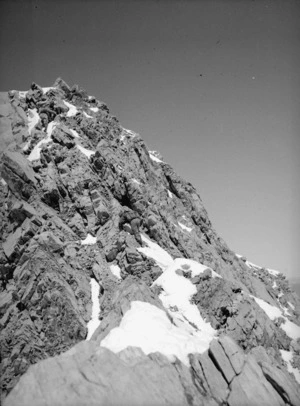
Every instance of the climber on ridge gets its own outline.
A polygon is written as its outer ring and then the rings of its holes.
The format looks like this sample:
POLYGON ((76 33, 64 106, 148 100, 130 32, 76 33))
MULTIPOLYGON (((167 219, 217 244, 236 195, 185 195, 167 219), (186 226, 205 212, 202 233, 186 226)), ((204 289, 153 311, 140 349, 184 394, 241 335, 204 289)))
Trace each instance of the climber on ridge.
POLYGON ((143 246, 143 244, 141 236, 139 230, 139 228, 141 224, 141 219, 137 213, 127 207, 124 207, 121 212, 120 216, 119 225, 119 226, 121 230, 127 222, 130 226, 134 236, 137 242, 142 246, 143 246))

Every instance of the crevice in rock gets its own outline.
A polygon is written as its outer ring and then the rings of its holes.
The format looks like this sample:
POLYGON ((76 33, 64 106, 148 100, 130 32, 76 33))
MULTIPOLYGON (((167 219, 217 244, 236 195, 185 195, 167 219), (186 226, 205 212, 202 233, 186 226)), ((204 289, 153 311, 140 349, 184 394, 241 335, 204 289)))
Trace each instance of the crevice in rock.
POLYGON ((228 385, 232 382, 233 378, 228 382, 228 380, 223 371, 218 362, 211 351, 210 350, 209 348, 208 353, 209 357, 218 371, 221 373, 223 378, 224 378, 225 382, 229 383, 228 384, 228 385))
POLYGON ((267 380, 281 397, 286 403, 290 404, 290 400, 288 395, 286 393, 283 388, 279 386, 277 382, 272 379, 269 374, 265 374, 263 370, 262 371, 264 376, 267 380))

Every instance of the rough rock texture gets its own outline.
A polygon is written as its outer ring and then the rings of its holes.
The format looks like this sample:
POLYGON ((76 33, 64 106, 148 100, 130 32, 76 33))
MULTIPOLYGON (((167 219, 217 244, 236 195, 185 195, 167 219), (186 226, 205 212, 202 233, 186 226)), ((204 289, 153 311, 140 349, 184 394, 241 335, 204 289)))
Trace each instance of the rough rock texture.
POLYGON ((64 354, 43 361, 31 367, 4 402, 4 406, 13 406, 18 404, 38 406, 47 405, 143 405, 207 405, 212 406, 221 405, 256 405, 283 406, 287 404, 298 405, 300 393, 296 385, 290 383, 286 372, 278 367, 276 368, 268 364, 268 371, 260 367, 252 355, 246 355, 230 338, 226 337, 218 342, 214 340, 208 353, 190 355, 191 368, 188 368, 178 360, 172 363, 163 354, 153 353, 146 356, 139 348, 129 347, 117 354, 100 346, 94 341, 80 343, 64 354), (231 365, 237 362, 237 358, 241 359, 239 373, 235 372, 231 365), (277 393, 278 388, 286 380, 288 390, 277 393), (217 345, 219 349, 212 350, 217 345), (214 351, 214 357, 210 355, 214 351))
POLYGON ((0 95, 1 136, 0 217, 0 308, 1 390, 5 405, 82 405, 133 404, 224 405, 300 405, 299 387, 293 375, 286 370, 300 367, 300 343, 298 335, 300 320, 300 302, 283 275, 255 265, 231 251, 213 228, 200 198, 193 186, 178 176, 159 154, 148 150, 140 135, 123 128, 104 103, 95 99, 77 86, 70 87, 60 78, 52 87, 44 89, 34 83, 28 92, 13 91, 0 95), (166 305, 159 281, 175 258, 194 260, 201 264, 203 271, 195 275, 187 262, 175 272, 194 291, 189 303, 196 305, 199 313, 215 330, 215 338, 206 351, 189 353, 189 365, 157 352, 143 353, 141 349, 128 348, 117 354, 101 346, 102 341, 121 323, 134 301, 145 302, 161 310, 174 327, 183 324, 191 336, 199 331, 196 325, 183 318, 179 321, 174 317, 179 311, 176 305, 166 305), (161 262, 138 244, 129 224, 119 229, 120 212, 125 205, 141 218, 140 230, 146 247, 158 246, 170 255, 161 262), (100 324, 89 341, 85 341, 92 312, 91 277, 99 284, 100 324), (275 310, 274 317, 266 312, 259 303, 265 303, 275 310), (290 352, 291 362, 287 366, 280 351, 290 352), (39 118, 43 111, 48 111, 48 126, 39 118), (284 328, 289 322, 297 333, 290 334, 284 328))

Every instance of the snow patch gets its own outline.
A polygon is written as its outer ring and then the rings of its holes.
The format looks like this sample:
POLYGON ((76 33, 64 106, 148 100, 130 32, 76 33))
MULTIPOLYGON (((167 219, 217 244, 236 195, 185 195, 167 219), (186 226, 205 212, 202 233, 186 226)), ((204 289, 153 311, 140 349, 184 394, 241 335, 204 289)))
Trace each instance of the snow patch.
POLYGON ((4 186, 7 185, 6 181, 2 178, 1 177, 1 182, 4 186))
POLYGON ((69 109, 67 113, 67 117, 70 117, 76 115, 78 112, 77 108, 73 105, 65 101, 63 101, 64 103, 69 109))
POLYGON ((121 270, 119 266, 114 264, 112 265, 110 265, 110 269, 113 275, 117 277, 118 279, 122 279, 121 276, 121 270))
POLYGON ((278 308, 269 304, 263 300, 255 297, 251 294, 250 297, 254 298, 258 305, 264 310, 267 315, 271 320, 275 320, 277 318, 281 317, 284 319, 284 323, 280 324, 280 328, 284 330, 289 337, 296 340, 300 337, 300 326, 299 326, 287 319, 284 315, 285 314, 290 315, 285 307, 284 309, 283 307, 284 313, 278 308))
POLYGON ((91 245, 96 244, 97 240, 97 237, 93 237, 92 235, 88 233, 86 238, 83 240, 81 240, 81 245, 91 245))
POLYGON ((84 154, 89 158, 96 153, 94 152, 96 151, 89 150, 85 148, 80 145, 77 144, 76 147, 84 154))
POLYGON ((142 240, 148 245, 148 247, 138 248, 136 249, 141 252, 145 255, 155 260, 155 261, 159 267, 163 270, 167 269, 169 266, 173 264, 173 259, 170 254, 169 254, 157 244, 153 242, 145 236, 141 235, 142 240))
POLYGON ((72 134, 75 138, 81 138, 76 130, 72 129, 69 129, 72 134))
POLYGON ((124 136, 130 136, 128 137, 133 138, 137 136, 137 133, 136 133, 131 130, 124 128, 122 128, 121 140, 122 140, 126 137, 124 136))
POLYGON ((245 262, 247 266, 256 270, 260 270, 261 268, 261 266, 259 266, 247 260, 246 262, 245 262))
POLYGON ((90 110, 94 112, 98 112, 99 110, 99 108, 97 107, 90 107, 90 110))
POLYGON ((99 297, 100 287, 98 282, 93 278, 91 278, 90 283, 91 287, 92 305, 92 312, 91 319, 88 323, 87 328, 88 328, 88 332, 86 340, 90 340, 90 339, 100 323, 99 317, 100 311, 99 297))
POLYGON ((173 198, 173 195, 171 191, 167 190, 168 194, 170 198, 173 198))
POLYGON ((163 161, 162 161, 154 155, 149 151, 149 155, 152 160, 158 163, 163 163, 163 161))
POLYGON ((272 305, 271 305, 263 300, 256 297, 252 295, 250 295, 262 309, 267 315, 271 320, 275 320, 277 318, 282 317, 282 311, 278 308, 272 305))
MULTIPOLYGON (((253 270, 258 270, 262 269, 262 267, 253 263, 249 261, 246 261, 246 265, 249 267, 255 269, 253 270)), ((280 274, 280 272, 279 271, 267 268, 265 268, 271 275, 276 276, 280 274)), ((241 258, 241 256, 237 254, 234 254, 238 257, 241 258)))
POLYGON ((270 269, 267 268, 267 270, 271 275, 276 276, 280 274, 280 272, 276 270, 270 269))
MULTIPOLYGON (((216 331, 212 328, 210 324, 205 322, 201 316, 197 306, 191 303, 190 301, 193 295, 197 293, 197 288, 189 279, 177 273, 176 271, 190 271, 192 277, 203 273, 208 267, 195 261, 182 258, 176 258, 173 262, 153 284, 161 286, 163 290, 159 297, 163 303, 164 307, 172 312, 172 316, 176 325, 189 330, 192 326, 195 330, 195 331, 200 330, 211 338, 215 335, 216 331)), ((215 273, 214 277, 219 276, 215 273)))
MULTIPOLYGON (((137 184, 140 185, 142 184, 136 179, 134 178, 130 180, 132 181, 132 182, 137 184)), ((121 167, 121 169, 122 169, 122 168, 121 167)))
POLYGON ((287 368, 290 373, 294 374, 296 380, 300 385, 300 371, 292 366, 293 353, 290 351, 283 350, 279 350, 281 354, 282 358, 287 364, 287 368))
MULTIPOLYGON (((42 147, 44 144, 48 144, 51 140, 51 136, 54 129, 58 124, 58 123, 53 121, 49 123, 47 127, 47 137, 38 142, 29 155, 27 159, 30 161, 32 161, 40 159, 40 154, 42 147)), ((25 145, 24 149, 26 147, 25 145)))
POLYGON ((159 352, 165 355, 171 362, 175 362, 175 357, 179 358, 185 365, 189 366, 188 354, 193 353, 202 353, 207 350, 212 337, 208 337, 207 333, 204 334, 196 331, 188 331, 172 324, 166 313, 162 310, 151 304, 139 301, 133 301, 129 310, 125 313, 119 326, 111 330, 101 343, 101 346, 109 349, 116 353, 121 351, 129 346, 133 346, 140 347, 146 355, 153 352, 159 352))
POLYGON ((184 230, 190 232, 192 231, 192 228, 188 227, 183 224, 179 222, 178 221, 179 226, 184 230))
POLYGON ((288 316, 292 316, 289 312, 287 308, 285 307, 281 307, 283 311, 284 315, 288 316))
POLYGON ((56 88, 52 87, 44 87, 43 89, 42 87, 43 93, 44 94, 46 94, 49 90, 54 89, 56 88))
POLYGON ((32 131, 36 124, 39 122, 40 118, 39 114, 38 113, 36 108, 32 109, 28 109, 28 116, 27 114, 28 122, 28 131, 30 135, 32 131))
POLYGON ((276 281, 274 281, 272 287, 274 289, 278 287, 276 281))
POLYGON ((183 258, 177 258, 173 260, 169 254, 157 244, 151 241, 142 234, 142 238, 148 247, 138 248, 139 251, 155 260, 156 264, 163 270, 163 274, 155 281, 153 285, 157 285, 162 287, 162 291, 159 297, 165 307, 168 311, 173 320, 173 322, 180 330, 182 334, 189 334, 193 337, 197 336, 202 350, 197 352, 205 351, 208 347, 211 340, 216 335, 216 331, 202 317, 196 305, 191 303, 191 298, 197 291, 195 285, 187 278, 183 276, 184 272, 190 272, 191 277, 201 274, 206 270, 210 269, 212 273, 212 277, 222 277, 206 266, 194 260, 183 258))
POLYGON ((295 310, 295 306, 291 303, 289 301, 287 302, 288 304, 292 309, 293 310, 295 310))
POLYGON ((284 316, 285 322, 286 323, 282 323, 280 327, 284 330, 289 337, 295 340, 297 340, 299 337, 300 339, 300 326, 299 326, 294 323, 290 321, 285 317, 284 316))

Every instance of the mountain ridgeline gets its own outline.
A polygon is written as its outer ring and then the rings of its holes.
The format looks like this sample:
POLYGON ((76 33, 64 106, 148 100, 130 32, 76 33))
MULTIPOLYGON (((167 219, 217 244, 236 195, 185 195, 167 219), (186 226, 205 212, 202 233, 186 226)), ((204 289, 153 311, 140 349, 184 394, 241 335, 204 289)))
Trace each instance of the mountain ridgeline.
POLYGON ((1 92, 0 118, 1 122, 0 253, 1 287, 0 296, 1 396, 5 406, 127 405, 260 406, 300 405, 300 301, 281 272, 258 266, 232 251, 214 230, 200 197, 194 187, 179 176, 158 152, 149 151, 140 135, 121 126, 106 105, 77 86, 70 87, 61 79, 57 79, 52 87, 43 88, 33 83, 28 91, 1 92))

